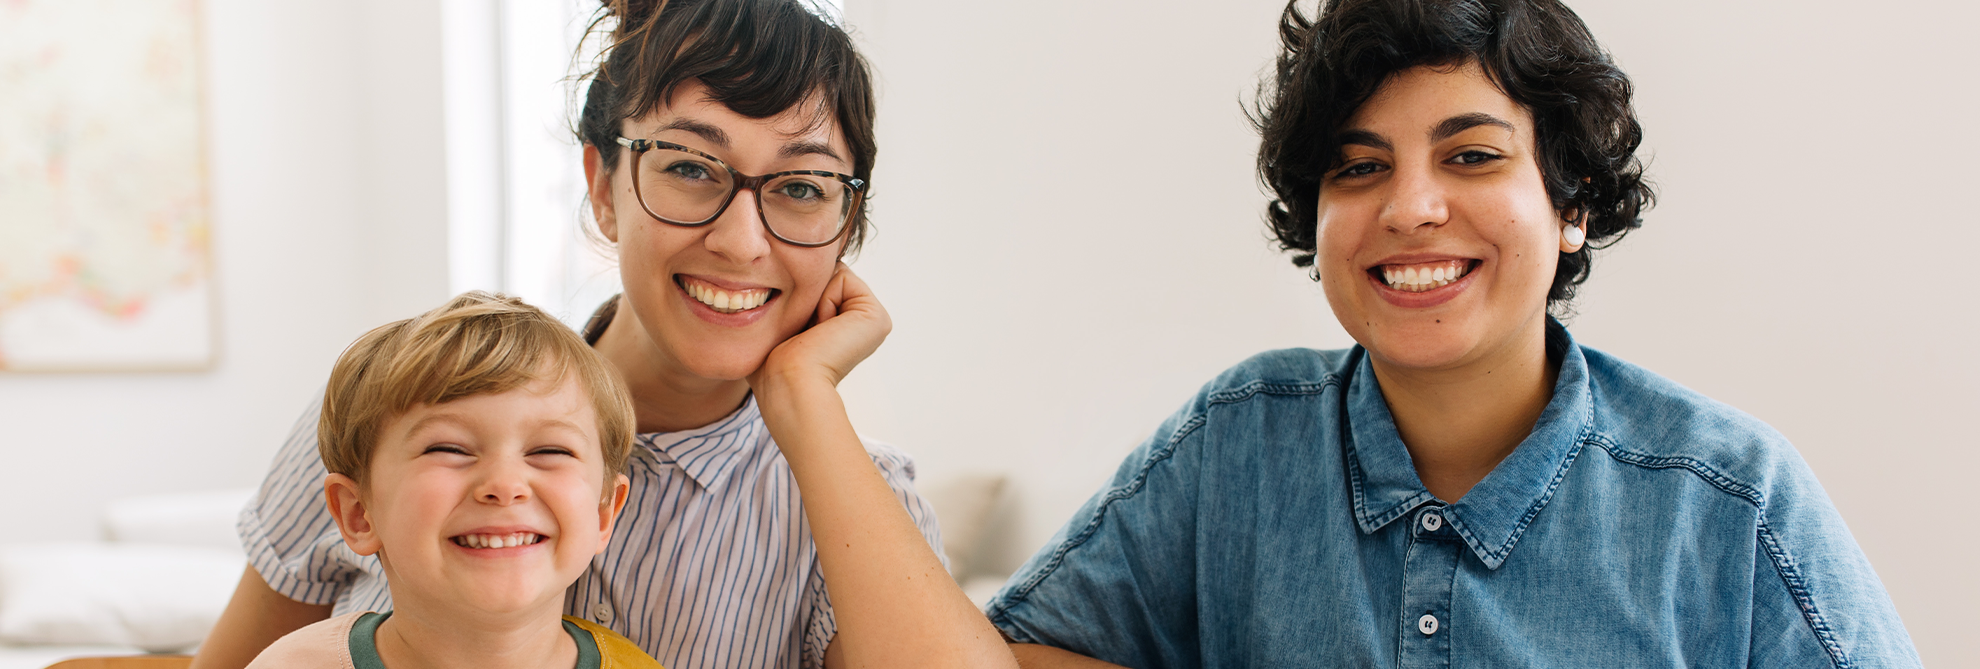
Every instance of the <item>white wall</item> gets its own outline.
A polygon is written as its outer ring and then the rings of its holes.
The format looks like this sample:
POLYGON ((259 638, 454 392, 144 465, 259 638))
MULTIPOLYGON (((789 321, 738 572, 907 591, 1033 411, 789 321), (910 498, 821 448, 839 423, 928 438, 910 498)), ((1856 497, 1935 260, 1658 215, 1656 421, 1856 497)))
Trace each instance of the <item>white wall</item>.
POLYGON ((94 538, 97 514, 104 499, 142 493, 250 486, 258 483, 279 443, 322 381, 337 353, 367 328, 429 308, 446 297, 444 178, 441 134, 438 0, 266 2, 247 0, 202 0, 214 249, 220 343, 220 360, 211 372, 178 374, 0 375, 0 510, 0 541, 94 538))
MULTIPOLYGON (((1157 423, 1218 370, 1267 347, 1349 345, 1314 286, 1266 243, 1251 163, 1257 145, 1239 110, 1273 54, 1277 1, 1208 4, 1175 0, 965 3, 855 0, 847 11, 883 82, 875 205, 879 233, 857 264, 895 315, 897 331, 845 388, 862 430, 913 451, 931 482, 974 469, 1009 472, 1019 492, 997 561, 1009 568, 1036 549, 1157 423)), ((1652 172, 1664 196, 1642 230, 1600 260, 1571 326, 1582 342, 1623 356, 1767 420, 1797 443, 1881 574, 1929 666, 1980 666, 1980 650, 1968 644, 1980 582, 1967 562, 1980 543, 1962 527, 1980 446, 1970 423, 1980 405, 1979 301, 1965 286, 1980 224, 1969 199, 1980 180, 1980 142, 1964 127, 1980 97, 1979 55, 1961 45, 1980 12, 1967 3, 1902 0, 1888 3, 1581 0, 1573 3, 1637 83, 1652 172)))
POLYGON ((858 0, 847 13, 878 73, 881 91, 878 163, 872 199, 877 232, 856 264, 889 308, 897 327, 884 348, 848 380, 849 399, 862 430, 913 451, 930 481, 969 470, 1002 470, 1015 476, 1018 530, 996 560, 1008 568, 1027 557, 1157 424, 1214 374, 1260 350, 1300 345, 1338 347, 1352 344, 1328 313, 1319 289, 1266 244, 1252 165, 1257 143, 1243 116, 1240 102, 1272 55, 1276 9, 1267 3, 1229 4, 1209 12, 1180 3, 1062 3, 1026 0, 996 5, 858 0))

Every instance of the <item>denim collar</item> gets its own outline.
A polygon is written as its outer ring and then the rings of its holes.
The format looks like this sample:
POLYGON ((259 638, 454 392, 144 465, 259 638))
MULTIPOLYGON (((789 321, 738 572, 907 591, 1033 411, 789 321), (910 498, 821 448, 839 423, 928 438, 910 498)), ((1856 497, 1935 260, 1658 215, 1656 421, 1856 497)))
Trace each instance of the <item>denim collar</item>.
POLYGON ((712 490, 738 464, 748 459, 742 456, 749 450, 763 446, 769 440, 758 438, 761 427, 759 409, 752 392, 735 412, 708 425, 678 432, 637 434, 636 443, 656 452, 663 462, 672 462, 705 490, 712 490))
MULTIPOLYGON (((1593 406, 1586 360, 1564 328, 1550 317, 1547 324, 1547 346, 1551 356, 1559 355, 1559 371, 1553 395, 1531 433, 1506 459, 1455 503, 1448 504, 1441 514, 1487 567, 1496 570, 1505 560, 1533 518, 1543 509, 1591 430, 1593 406)), ((1439 503, 1419 480, 1380 389, 1365 349, 1357 346, 1347 362, 1352 368, 1345 401, 1350 424, 1346 449, 1357 525, 1364 534, 1371 534, 1422 505, 1439 503)))

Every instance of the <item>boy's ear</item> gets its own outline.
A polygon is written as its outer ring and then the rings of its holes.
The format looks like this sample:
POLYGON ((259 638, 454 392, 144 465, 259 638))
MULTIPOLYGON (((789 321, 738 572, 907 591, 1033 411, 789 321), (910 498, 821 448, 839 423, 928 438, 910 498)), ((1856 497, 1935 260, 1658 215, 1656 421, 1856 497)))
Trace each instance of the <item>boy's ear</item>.
POLYGON ((377 536, 366 505, 361 497, 357 482, 348 476, 332 473, 327 476, 324 483, 326 499, 330 512, 338 526, 346 544, 358 555, 374 555, 382 549, 382 544, 377 536))
POLYGON ((599 508, 600 516, 600 540, 598 545, 597 554, 603 554, 609 542, 616 517, 628 501, 629 489, 629 478, 623 474, 617 474, 614 479, 612 487, 605 498, 601 500, 599 508))
POLYGON ((595 222, 601 235, 613 243, 618 243, 618 233, 613 202, 612 173, 603 163, 602 154, 596 146, 585 144, 583 151, 583 158, 589 203, 593 212, 595 222))

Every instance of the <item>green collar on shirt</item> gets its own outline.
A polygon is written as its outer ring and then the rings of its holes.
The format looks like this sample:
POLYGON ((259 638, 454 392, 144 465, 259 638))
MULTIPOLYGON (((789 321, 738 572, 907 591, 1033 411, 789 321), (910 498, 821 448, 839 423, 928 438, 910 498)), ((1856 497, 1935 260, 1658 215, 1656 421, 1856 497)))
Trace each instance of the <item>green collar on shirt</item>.
MULTIPOLYGON (((349 650, 355 669, 387 669, 376 648, 376 630, 392 613, 367 612, 361 615, 351 628, 348 640, 349 650)), ((560 623, 577 645, 577 660, 574 669, 599 669, 601 662, 599 649, 592 633, 565 619, 560 623)))

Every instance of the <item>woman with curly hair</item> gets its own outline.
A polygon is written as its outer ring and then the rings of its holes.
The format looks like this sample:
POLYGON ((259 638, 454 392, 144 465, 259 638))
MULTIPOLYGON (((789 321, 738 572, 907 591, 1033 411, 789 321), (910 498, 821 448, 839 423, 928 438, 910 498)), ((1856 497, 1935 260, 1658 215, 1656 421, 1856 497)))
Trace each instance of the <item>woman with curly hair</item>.
POLYGON ((1329 306, 1358 346, 1343 351, 1285 350, 1260 354, 1217 377, 1170 419, 1009 583, 987 610, 1026 666, 1206 666, 1863 666, 1918 666, 1917 655, 1881 584, 1807 466, 1780 434, 1754 418, 1576 341, 1550 313, 1563 313, 1590 270, 1591 250, 1619 242, 1653 201, 1635 152, 1641 140, 1629 83, 1574 13, 1554 0, 1333 0, 1313 20, 1288 4, 1276 77, 1259 104, 1260 175, 1277 196, 1267 213, 1278 242, 1323 285, 1329 306))

